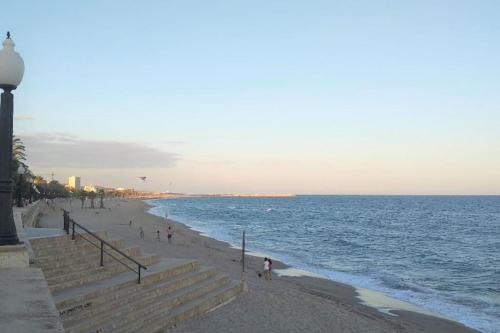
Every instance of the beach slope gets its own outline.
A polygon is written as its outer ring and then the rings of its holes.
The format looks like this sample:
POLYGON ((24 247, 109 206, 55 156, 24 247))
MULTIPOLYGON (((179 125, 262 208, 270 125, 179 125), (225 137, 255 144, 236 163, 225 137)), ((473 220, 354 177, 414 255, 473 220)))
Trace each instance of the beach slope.
MULTIPOLYGON (((351 286, 324 279, 308 276, 274 276, 271 282, 257 276, 264 260, 256 256, 246 256, 246 279, 248 286, 248 292, 242 294, 229 305, 221 307, 201 317, 190 320, 171 329, 172 332, 236 332, 240 333, 271 332, 368 332, 373 333, 408 332, 463 333, 475 331, 459 323, 430 315, 406 310, 384 313, 374 308, 361 304, 355 289, 351 286)), ((174 230, 172 245, 167 242, 165 220, 147 213, 149 206, 141 200, 112 199, 105 202, 107 209, 81 209, 79 203, 73 202, 72 208, 67 201, 60 201, 56 205, 71 211, 71 215, 74 220, 95 230, 107 230, 109 236, 124 239, 128 244, 141 246, 142 250, 149 253, 156 253, 162 257, 168 257, 196 259, 205 264, 213 266, 234 279, 239 279, 241 272, 241 251, 230 247, 227 243, 203 236, 180 223, 169 221, 174 230), (145 238, 139 239, 139 227, 144 228, 145 238), (159 243, 156 239, 156 230, 160 231, 161 238, 159 243)), ((40 220, 40 227, 62 227, 62 219, 60 211, 45 208, 40 220)), ((285 264, 278 262, 273 262, 274 269, 288 268, 285 264)))

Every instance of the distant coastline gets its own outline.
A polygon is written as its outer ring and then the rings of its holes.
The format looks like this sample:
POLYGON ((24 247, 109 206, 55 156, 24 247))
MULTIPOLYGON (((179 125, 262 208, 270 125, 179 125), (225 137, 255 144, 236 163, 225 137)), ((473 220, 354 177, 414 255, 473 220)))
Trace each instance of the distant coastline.
POLYGON ((186 196, 191 197, 206 197, 227 198, 238 197, 245 198, 269 198, 294 197, 297 195, 295 194, 192 194, 186 196))
POLYGON ((188 198, 286 198, 298 196, 295 194, 232 194, 196 194, 174 193, 146 192, 138 192, 133 195, 129 195, 126 197, 133 199, 170 199, 181 198, 185 197, 188 198))

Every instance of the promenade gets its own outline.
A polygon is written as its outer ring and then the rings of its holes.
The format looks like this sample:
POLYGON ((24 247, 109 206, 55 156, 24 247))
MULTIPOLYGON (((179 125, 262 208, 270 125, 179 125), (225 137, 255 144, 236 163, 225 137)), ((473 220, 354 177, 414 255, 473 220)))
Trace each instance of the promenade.
POLYGON ((64 331, 42 270, 32 263, 33 256, 28 239, 29 230, 36 222, 39 207, 35 204, 24 208, 14 208, 14 217, 19 238, 22 244, 13 247, 5 246, 0 249, 0 294, 2 305, 0 309, 0 332, 28 333, 55 333, 64 331), (14 247, 16 252, 14 260, 12 251, 14 247))

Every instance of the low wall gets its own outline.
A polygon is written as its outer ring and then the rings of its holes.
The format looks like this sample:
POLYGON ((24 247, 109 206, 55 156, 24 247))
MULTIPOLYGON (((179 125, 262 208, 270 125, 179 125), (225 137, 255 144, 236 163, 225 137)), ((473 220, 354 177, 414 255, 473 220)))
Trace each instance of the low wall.
POLYGON ((25 228, 36 228, 41 206, 41 202, 36 202, 24 208, 15 207, 13 211, 14 219, 20 244, 9 246, 0 246, 0 293, 1 304, 0 309, 0 332, 29 333, 64 333, 64 329, 43 273, 41 269, 29 264, 34 258, 29 240, 26 235, 25 228))
POLYGON ((0 247, 0 268, 18 268, 29 267, 30 263, 34 263, 34 255, 29 241, 26 235, 24 228, 32 227, 36 227, 41 206, 41 202, 38 201, 30 205, 22 208, 13 207, 13 215, 17 233, 20 244, 9 246, 4 246, 0 247))
POLYGON ((38 216, 40 212, 41 206, 41 201, 39 200, 25 208, 21 209, 21 213, 22 225, 24 227, 38 227, 38 216))

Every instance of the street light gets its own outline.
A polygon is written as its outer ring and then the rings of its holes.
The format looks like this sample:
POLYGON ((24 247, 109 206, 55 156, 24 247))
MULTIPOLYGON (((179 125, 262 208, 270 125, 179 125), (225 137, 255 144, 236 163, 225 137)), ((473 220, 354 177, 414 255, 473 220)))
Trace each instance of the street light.
POLYGON ((25 178, 29 186, 28 193, 28 203, 31 204, 32 204, 32 195, 33 179, 32 175, 29 173, 28 173, 25 178))
POLYGON ((14 49, 15 45, 8 32, 7 37, 3 43, 3 48, 0 52, 0 88, 4 90, 1 96, 0 121, 0 225, 0 245, 14 245, 19 243, 13 217, 12 206, 12 182, 11 175, 12 153, 13 115, 13 96, 12 91, 15 90, 22 80, 24 72, 24 62, 20 55, 14 49))
POLYGON ((26 170, 25 169, 21 163, 18 168, 17 172, 19 176, 17 190, 17 207, 21 208, 23 207, 22 188, 23 176, 26 170))

